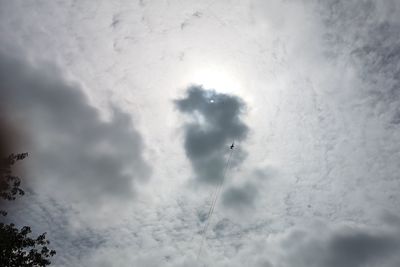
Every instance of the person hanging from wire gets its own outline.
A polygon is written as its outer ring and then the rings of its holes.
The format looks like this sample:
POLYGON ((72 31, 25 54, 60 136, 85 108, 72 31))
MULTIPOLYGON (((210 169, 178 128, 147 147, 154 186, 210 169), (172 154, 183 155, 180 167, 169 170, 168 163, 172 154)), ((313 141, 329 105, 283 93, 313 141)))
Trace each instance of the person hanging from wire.
POLYGON ((223 170, 222 180, 220 182, 217 186, 212 196, 212 199, 209 211, 206 219, 206 223, 201 234, 202 236, 199 248, 196 259, 199 260, 200 255, 201 255, 203 244, 206 238, 207 231, 209 227, 212 215, 213 215, 217 201, 218 201, 219 195, 222 189, 223 184, 225 179, 226 172, 227 172, 230 166, 232 156, 234 147, 235 147, 234 143, 234 139, 232 143, 229 147, 231 151, 228 157, 223 170))

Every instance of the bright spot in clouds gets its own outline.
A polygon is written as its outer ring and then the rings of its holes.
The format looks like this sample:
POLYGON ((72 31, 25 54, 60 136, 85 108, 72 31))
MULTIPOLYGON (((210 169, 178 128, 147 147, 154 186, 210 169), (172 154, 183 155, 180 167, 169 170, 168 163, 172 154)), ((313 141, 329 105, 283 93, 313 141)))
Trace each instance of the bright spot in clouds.
MULTIPOLYGON (((194 84, 201 85, 205 88, 214 89, 218 89, 218 91, 227 92, 232 92, 230 93, 236 92, 241 89, 240 81, 237 80, 233 74, 228 72, 223 67, 219 67, 215 66, 213 67, 209 67, 195 70, 189 73, 185 78, 186 84, 194 84)), ((214 101, 210 101, 211 103, 214 101)))

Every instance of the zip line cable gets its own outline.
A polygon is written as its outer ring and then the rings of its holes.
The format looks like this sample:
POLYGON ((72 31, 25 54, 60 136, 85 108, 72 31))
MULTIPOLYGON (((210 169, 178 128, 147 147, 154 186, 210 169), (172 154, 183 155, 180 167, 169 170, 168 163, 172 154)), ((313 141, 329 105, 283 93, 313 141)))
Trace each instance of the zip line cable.
POLYGON ((206 220, 207 220, 206 224, 203 229, 202 233, 202 237, 199 249, 197 254, 197 258, 196 259, 198 260, 201 254, 204 241, 205 241, 207 231, 209 227, 212 215, 213 215, 218 198, 223 186, 225 179, 226 172, 227 172, 230 166, 230 164, 233 152, 233 146, 232 144, 230 153, 224 167, 222 178, 220 182, 217 186, 212 195, 212 199, 210 207, 206 220))
POLYGON ((210 224, 211 218, 214 212, 217 200, 218 200, 225 178, 226 171, 228 170, 233 152, 233 149, 230 153, 224 168, 222 179, 220 183, 218 185, 214 192, 212 201, 209 212, 207 218, 207 222, 202 232, 202 238, 197 256, 197 260, 198 260, 201 254, 204 242, 205 241, 207 232, 210 224))

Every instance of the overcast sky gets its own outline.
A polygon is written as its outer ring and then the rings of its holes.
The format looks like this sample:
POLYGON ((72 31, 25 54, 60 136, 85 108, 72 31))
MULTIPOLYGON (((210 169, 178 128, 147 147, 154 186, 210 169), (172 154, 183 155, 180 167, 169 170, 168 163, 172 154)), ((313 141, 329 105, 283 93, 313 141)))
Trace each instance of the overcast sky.
POLYGON ((398 267, 400 263, 400 7, 399 1, 277 1, 248 0, 188 1, 179 0, 139 1, 4 1, 0 2, 0 83, 1 115, 18 134, 15 152, 29 152, 29 157, 19 164, 26 195, 16 203, 9 217, 20 225, 31 225, 35 233, 46 232, 57 252, 53 260, 54 266, 66 267, 195 266, 316 267, 398 267), (213 195, 221 180, 223 184, 203 245, 202 253, 196 258, 213 195), (228 169, 226 164, 233 140, 235 145, 228 169))

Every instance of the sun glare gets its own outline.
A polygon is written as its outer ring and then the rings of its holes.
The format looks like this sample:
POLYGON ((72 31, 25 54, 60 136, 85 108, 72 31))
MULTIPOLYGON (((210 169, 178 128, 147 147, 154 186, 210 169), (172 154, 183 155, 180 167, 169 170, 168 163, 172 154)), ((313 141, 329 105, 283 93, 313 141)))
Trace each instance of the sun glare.
POLYGON ((236 91, 240 89, 240 84, 238 80, 232 75, 231 75, 222 69, 214 67, 209 67, 211 68, 206 68, 194 71, 189 74, 186 79, 185 79, 187 83, 192 84, 202 85, 206 89, 213 89, 217 90, 221 92, 229 92, 236 91))

